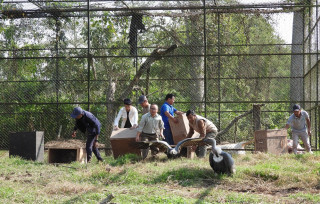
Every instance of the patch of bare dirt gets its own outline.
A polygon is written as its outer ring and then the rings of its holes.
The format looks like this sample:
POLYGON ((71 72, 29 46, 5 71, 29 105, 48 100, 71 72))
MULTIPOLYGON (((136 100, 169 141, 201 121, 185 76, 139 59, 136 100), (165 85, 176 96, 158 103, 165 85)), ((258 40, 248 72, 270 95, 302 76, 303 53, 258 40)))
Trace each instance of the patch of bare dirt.
POLYGON ((227 183, 223 184, 221 184, 218 188, 230 191, 239 192, 245 192, 258 194, 262 194, 274 196, 279 197, 277 196, 284 197, 285 197, 291 194, 294 194, 299 192, 303 192, 316 194, 320 194, 320 190, 315 187, 316 188, 301 188, 294 186, 282 187, 278 187, 272 184, 272 182, 258 182, 252 183, 254 182, 250 182, 246 183, 237 183, 239 184, 234 183, 231 185, 227 183))
MULTIPOLYGON (((45 148, 85 148, 86 144, 86 142, 82 140, 74 139, 71 139, 67 140, 56 140, 50 141, 45 144, 45 148)), ((103 144, 97 143, 99 149, 100 148, 104 148, 106 146, 103 144)))

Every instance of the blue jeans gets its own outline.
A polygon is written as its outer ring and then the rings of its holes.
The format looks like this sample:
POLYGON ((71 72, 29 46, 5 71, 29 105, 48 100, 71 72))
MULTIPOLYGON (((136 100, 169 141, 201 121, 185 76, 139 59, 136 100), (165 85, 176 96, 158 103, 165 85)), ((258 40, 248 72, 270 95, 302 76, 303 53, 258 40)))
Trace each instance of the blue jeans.
POLYGON ((87 155, 87 162, 89 162, 90 161, 92 156, 92 152, 93 152, 99 161, 104 160, 101 157, 101 156, 97 147, 93 147, 94 141, 95 143, 96 135, 88 134, 87 135, 86 147, 87 155))
POLYGON ((164 138, 165 136, 165 141, 170 145, 174 145, 174 143, 172 133, 170 128, 166 128, 163 130, 164 138))

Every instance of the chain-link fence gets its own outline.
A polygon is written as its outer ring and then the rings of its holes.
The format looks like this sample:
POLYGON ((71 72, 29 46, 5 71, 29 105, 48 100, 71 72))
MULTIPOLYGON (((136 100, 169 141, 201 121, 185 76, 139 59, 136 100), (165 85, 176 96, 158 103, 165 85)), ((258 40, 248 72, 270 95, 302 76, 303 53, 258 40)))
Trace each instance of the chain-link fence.
POLYGON ((319 149, 318 124, 320 115, 319 106, 319 1, 261 1, 253 5, 244 0, 238 1, 217 0, 213 1, 124 1, 78 0, 72 1, 50 0, 29 0, 9 1, 4 0, 1 5, 0 34, 0 82, 1 148, 7 149, 9 145, 9 133, 23 131, 45 131, 45 142, 57 139, 59 132, 61 138, 69 138, 75 122, 70 116, 73 107, 80 106, 96 115, 102 124, 102 130, 99 140, 110 146, 109 139, 114 118, 124 98, 131 98, 137 108, 142 110, 137 101, 140 94, 147 95, 149 102, 162 105, 166 94, 171 93, 176 95, 175 108, 185 112, 190 108, 214 122, 220 131, 228 130, 217 138, 221 141, 234 142, 253 139, 254 130, 283 128, 291 112, 291 105, 298 102, 311 115, 312 133, 311 141, 313 148, 319 149))

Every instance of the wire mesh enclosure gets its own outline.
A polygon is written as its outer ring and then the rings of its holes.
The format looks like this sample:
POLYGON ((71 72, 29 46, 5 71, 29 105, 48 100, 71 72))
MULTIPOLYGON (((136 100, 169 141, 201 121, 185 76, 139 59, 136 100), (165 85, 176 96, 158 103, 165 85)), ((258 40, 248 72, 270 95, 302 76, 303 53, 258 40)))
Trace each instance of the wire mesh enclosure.
POLYGON ((319 148, 319 57, 319 0, 283 1, 268 0, 257 3, 247 0, 205 0, 199 1, 187 0, 177 1, 163 0, 155 1, 67 0, 3 0, 1 4, 0 29, 0 136, 0 148, 9 149, 9 132, 30 131, 45 131, 45 142, 59 138, 70 138, 75 121, 69 116, 74 106, 80 106, 96 115, 102 125, 99 139, 109 147, 113 121, 120 107, 124 98, 131 98, 137 108, 141 110, 138 99, 141 94, 147 95, 149 102, 163 105, 166 93, 173 93, 176 97, 175 108, 184 112, 192 108, 198 114, 210 119, 223 133, 217 138, 219 142, 225 141, 234 142, 253 139, 254 131, 260 129, 279 129, 284 127, 288 118, 292 113, 292 104, 299 103, 310 114, 312 130, 311 144, 314 149, 319 148))

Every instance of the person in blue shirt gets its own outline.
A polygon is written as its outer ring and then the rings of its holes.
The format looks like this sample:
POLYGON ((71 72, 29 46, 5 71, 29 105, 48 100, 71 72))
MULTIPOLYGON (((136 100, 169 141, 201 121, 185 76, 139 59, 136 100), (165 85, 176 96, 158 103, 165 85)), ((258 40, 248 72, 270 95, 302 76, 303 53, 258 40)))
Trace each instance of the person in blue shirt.
POLYGON ((86 146, 87 157, 87 161, 88 163, 91 161, 92 153, 93 152, 99 161, 103 161, 100 154, 96 144, 98 140, 98 137, 100 133, 101 124, 97 118, 91 113, 87 111, 82 110, 80 107, 75 107, 72 112, 71 115, 72 118, 76 119, 76 122, 72 136, 74 139, 76 136, 76 132, 78 128, 81 132, 86 133, 87 137, 86 146))
POLYGON ((174 117, 174 114, 181 115, 179 114, 183 114, 183 112, 179 111, 173 107, 173 103, 175 102, 175 96, 172 94, 167 94, 165 98, 165 103, 161 106, 160 113, 161 116, 164 123, 164 128, 163 134, 167 143, 171 145, 174 145, 174 142, 172 134, 170 127, 169 120, 171 120, 176 123, 178 123, 178 119, 174 117))

